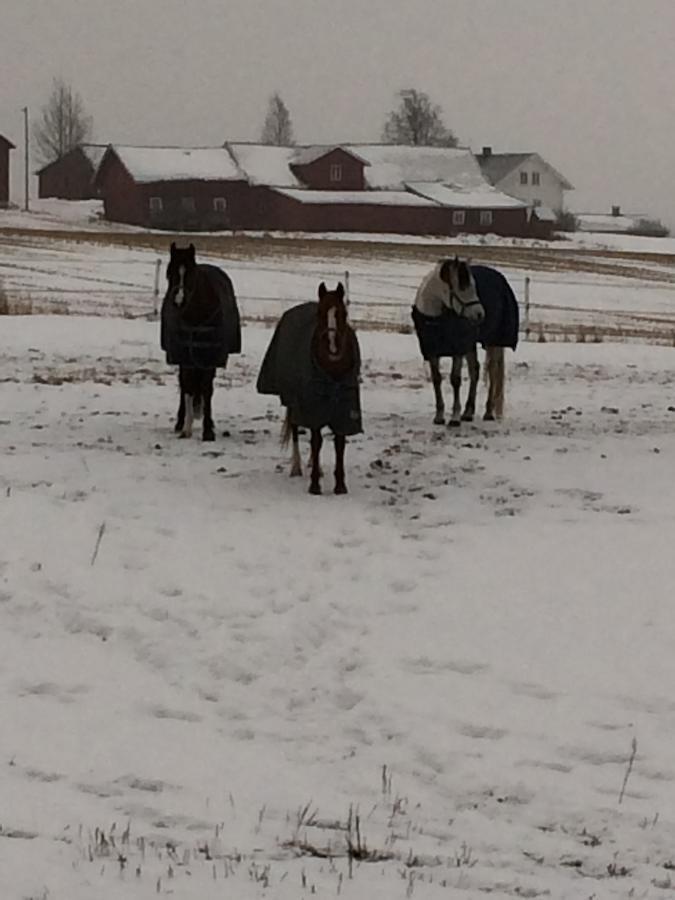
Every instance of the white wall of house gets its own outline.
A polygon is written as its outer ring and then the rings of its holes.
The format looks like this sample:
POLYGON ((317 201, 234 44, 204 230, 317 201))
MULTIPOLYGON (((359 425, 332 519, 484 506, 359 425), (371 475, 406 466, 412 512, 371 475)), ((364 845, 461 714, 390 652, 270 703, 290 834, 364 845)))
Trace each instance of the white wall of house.
POLYGON ((503 192, 522 200, 532 206, 542 205, 556 211, 564 208, 564 192, 559 178, 538 155, 534 154, 526 160, 511 172, 495 186, 503 192), (521 179, 521 173, 527 179, 525 184, 521 179))

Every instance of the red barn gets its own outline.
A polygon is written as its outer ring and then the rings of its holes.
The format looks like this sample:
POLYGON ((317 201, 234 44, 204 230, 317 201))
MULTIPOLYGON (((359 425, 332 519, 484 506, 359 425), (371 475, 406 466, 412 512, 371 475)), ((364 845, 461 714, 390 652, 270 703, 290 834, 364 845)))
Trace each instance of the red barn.
POLYGON ((230 143, 218 148, 186 148, 109 146, 99 167, 95 182, 109 220, 169 230, 240 230, 391 233, 452 236, 463 232, 525 235, 528 231, 527 203, 501 193, 486 182, 472 153, 465 149, 379 145, 350 145, 297 148, 245 143, 230 143))
POLYGON ((105 216, 109 220, 169 230, 224 230, 236 227, 244 214, 246 180, 225 148, 197 148, 141 147, 110 145, 103 157, 95 181, 96 187, 104 203, 105 216))
POLYGON ((37 173, 38 179, 38 197, 43 198, 57 198, 71 200, 93 199, 97 196, 94 185, 95 176, 107 145, 99 144, 81 144, 71 150, 63 156, 40 169, 37 173))
POLYGON ((15 149, 15 145, 2 135, 0 135, 0 208, 6 208, 9 203, 9 187, 10 151, 15 149))

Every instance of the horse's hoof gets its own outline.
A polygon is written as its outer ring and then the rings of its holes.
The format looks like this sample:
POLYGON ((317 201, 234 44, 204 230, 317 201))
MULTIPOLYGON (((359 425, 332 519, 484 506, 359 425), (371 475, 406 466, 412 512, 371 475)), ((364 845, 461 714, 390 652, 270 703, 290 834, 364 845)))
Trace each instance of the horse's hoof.
POLYGON ((187 439, 191 437, 192 436, 184 431, 181 431, 179 435, 179 439, 187 439))
POLYGON ((215 433, 213 432, 208 432, 203 434, 202 440, 206 442, 211 442, 215 441, 215 433))
POLYGON ((334 495, 344 495, 348 493, 347 488, 345 484, 336 484, 334 490, 334 495))
POLYGON ((495 421, 495 417, 493 413, 488 413, 486 412, 483 417, 484 422, 485 421, 495 421))
POLYGON ((445 424, 445 420, 444 416, 440 415, 436 415, 434 419, 433 420, 433 424, 438 425, 443 425, 445 424))
POLYGON ((299 468, 292 468, 290 472, 289 477, 293 478, 294 477, 301 477, 302 475, 302 470, 299 468))
POLYGON ((183 423, 177 423, 174 427, 174 432, 179 435, 182 431, 184 426, 183 423))
POLYGON ((320 485, 318 484, 310 484, 309 491, 310 494, 315 495, 320 495, 322 494, 322 490, 320 485))
POLYGON ((461 420, 461 421, 468 422, 473 422, 474 416, 473 414, 468 414, 466 413, 462 415, 461 420))
POLYGON ((455 428, 461 427, 460 426, 460 420, 456 419, 450 419, 448 423, 448 427, 455 428))

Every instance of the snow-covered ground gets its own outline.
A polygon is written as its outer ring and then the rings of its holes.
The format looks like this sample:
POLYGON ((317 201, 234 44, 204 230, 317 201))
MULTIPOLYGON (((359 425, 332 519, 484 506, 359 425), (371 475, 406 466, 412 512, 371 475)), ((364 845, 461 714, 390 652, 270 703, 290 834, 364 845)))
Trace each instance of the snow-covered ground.
MULTIPOLYGON (((307 479, 290 479, 278 439, 281 412, 273 399, 255 394, 255 378, 270 332, 259 324, 244 328, 244 352, 218 380, 215 397, 218 442, 178 441, 170 429, 176 406, 175 374, 161 360, 156 322, 98 317, 34 316, 0 318, 0 686, 4 721, 0 734, 0 892, 6 900, 120 898, 307 898, 644 897, 667 897, 675 864, 675 658, 672 614, 675 420, 675 350, 627 345, 523 344, 508 360, 507 418, 501 423, 464 425, 457 431, 432 426, 432 394, 413 336, 362 331, 364 433, 347 447, 348 497, 307 495, 307 479)), ((324 446, 325 486, 332 486, 332 447, 324 446)))

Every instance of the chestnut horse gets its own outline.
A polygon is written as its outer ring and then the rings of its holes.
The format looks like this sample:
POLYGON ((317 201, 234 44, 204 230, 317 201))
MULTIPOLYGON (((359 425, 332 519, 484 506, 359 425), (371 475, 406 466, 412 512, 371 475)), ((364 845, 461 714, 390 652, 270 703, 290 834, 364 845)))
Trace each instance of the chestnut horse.
POLYGON ((311 472, 309 492, 316 495, 321 494, 320 453, 323 441, 322 428, 328 425, 334 434, 335 453, 334 494, 347 494, 344 463, 346 437, 362 431, 359 390, 360 355, 357 337, 347 321, 344 288, 340 282, 332 292, 322 282, 318 289, 318 301, 298 305, 287 311, 280 319, 263 361, 257 384, 259 393, 278 395, 287 411, 282 431, 282 444, 287 445, 292 439, 292 455, 291 476, 302 476, 302 468, 299 447, 299 429, 305 427, 311 430, 311 472))

